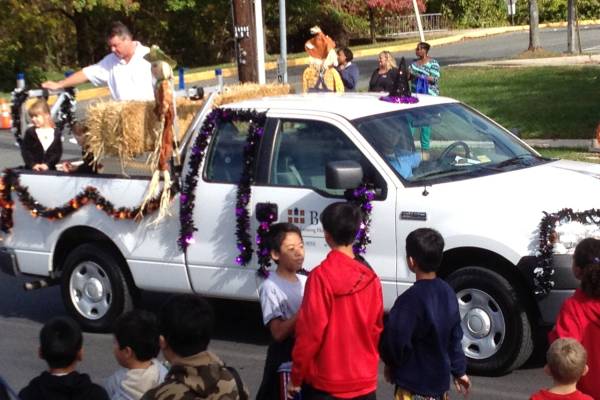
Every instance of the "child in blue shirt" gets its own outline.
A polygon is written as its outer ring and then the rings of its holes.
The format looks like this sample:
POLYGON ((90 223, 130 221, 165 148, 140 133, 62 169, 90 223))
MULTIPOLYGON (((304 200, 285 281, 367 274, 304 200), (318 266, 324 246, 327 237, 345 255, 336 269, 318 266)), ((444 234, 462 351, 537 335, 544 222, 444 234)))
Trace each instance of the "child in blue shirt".
POLYGON ((408 267, 417 276, 414 285, 399 296, 391 310, 380 340, 380 355, 386 366, 386 378, 396 385, 396 399, 416 398, 431 399, 444 399, 450 387, 450 373, 454 378, 456 389, 466 395, 470 388, 470 381, 466 373, 466 360, 461 343, 463 334, 456 295, 450 286, 444 281, 437 277, 437 271, 442 261, 444 241, 441 235, 433 229, 421 228, 410 233, 406 239, 406 251, 408 267))

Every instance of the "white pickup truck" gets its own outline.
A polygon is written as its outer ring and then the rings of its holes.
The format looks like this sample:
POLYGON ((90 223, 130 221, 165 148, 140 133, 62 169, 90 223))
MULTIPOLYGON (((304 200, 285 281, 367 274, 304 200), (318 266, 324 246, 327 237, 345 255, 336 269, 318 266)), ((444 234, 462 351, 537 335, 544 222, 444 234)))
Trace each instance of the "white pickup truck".
MULTIPOLYGON (((545 159, 514 135, 471 108, 453 99, 420 95, 417 104, 398 104, 381 101, 377 94, 314 94, 248 100, 224 106, 227 110, 254 110, 267 113, 264 132, 255 156, 253 185, 249 204, 251 237, 259 226, 254 214, 258 204, 277 204, 278 221, 290 221, 302 227, 306 251, 305 267, 310 271, 328 252, 318 217, 325 205, 343 198, 343 191, 366 181, 375 186, 367 259, 381 279, 386 310, 415 281, 405 261, 405 236, 415 228, 427 226, 441 231, 447 245, 440 274, 457 292, 464 329, 463 344, 472 372, 504 372, 522 365, 532 353, 535 328, 552 324, 561 304, 578 284, 571 276, 570 264, 573 241, 556 246, 544 276, 540 279, 539 226, 545 212, 553 213, 567 207, 577 210, 593 209, 600 197, 600 167, 592 164, 545 159)), ((133 307, 137 291, 195 292, 203 295, 256 301, 258 284, 256 255, 247 267, 236 264, 236 194, 248 129, 244 121, 217 124, 195 177, 190 177, 192 148, 208 110, 203 111, 184 142, 182 178, 196 178, 191 217, 197 231, 189 239, 185 255, 177 244, 180 236, 180 202, 190 201, 177 195, 171 205, 171 216, 153 225, 151 215, 140 221, 110 217, 97 206, 78 201, 77 211, 62 219, 32 218, 32 200, 45 207, 60 207, 90 185, 116 208, 138 206, 148 185, 148 177, 108 175, 85 175, 17 170, 21 187, 29 188, 29 204, 13 192, 12 229, 3 234, 1 267, 5 273, 42 277, 61 286, 66 309, 88 330, 105 330, 119 314, 133 307)), ((552 232, 553 241, 560 241, 559 235, 552 232)))

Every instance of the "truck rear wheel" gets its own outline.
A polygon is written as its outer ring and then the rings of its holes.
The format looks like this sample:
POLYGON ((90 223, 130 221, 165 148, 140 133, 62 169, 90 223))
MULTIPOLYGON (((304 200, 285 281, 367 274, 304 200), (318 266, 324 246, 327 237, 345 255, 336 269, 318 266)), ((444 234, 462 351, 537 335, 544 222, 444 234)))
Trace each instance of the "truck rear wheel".
POLYGON ((451 274, 447 279, 448 283, 452 286, 456 293, 459 305, 463 335, 462 346, 468 360, 469 370, 479 374, 500 374, 508 372, 522 365, 529 357, 533 350, 533 342, 531 325, 524 307, 520 303, 516 290, 503 276, 482 267, 465 267, 451 274))
POLYGON ((101 244, 84 244, 77 247, 67 255, 61 279, 61 291, 64 304, 67 310, 80 324, 85 329, 91 331, 107 331, 111 329, 116 318, 124 312, 133 309, 133 302, 130 290, 118 259, 111 253, 115 252, 108 246, 101 244))

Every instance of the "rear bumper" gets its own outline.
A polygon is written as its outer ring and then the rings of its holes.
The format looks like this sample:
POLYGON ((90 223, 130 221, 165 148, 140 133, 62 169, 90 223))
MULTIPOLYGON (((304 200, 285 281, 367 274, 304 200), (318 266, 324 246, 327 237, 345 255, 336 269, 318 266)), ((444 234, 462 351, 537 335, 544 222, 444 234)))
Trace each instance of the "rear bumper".
POLYGON ((13 276, 16 276, 20 274, 20 270, 18 264, 16 256, 13 250, 5 247, 0 247, 0 272, 13 276))

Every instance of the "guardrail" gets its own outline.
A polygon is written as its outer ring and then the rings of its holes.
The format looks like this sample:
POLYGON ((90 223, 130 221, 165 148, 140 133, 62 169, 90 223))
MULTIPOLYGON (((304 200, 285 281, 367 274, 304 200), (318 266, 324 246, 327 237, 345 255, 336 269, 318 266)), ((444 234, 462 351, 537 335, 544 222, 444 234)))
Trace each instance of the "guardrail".
MULTIPOLYGON (((392 16, 388 16, 381 19, 377 30, 377 35, 385 37, 399 37, 418 32, 418 25, 415 15, 396 15, 392 16)), ((432 32, 448 30, 450 26, 450 21, 440 13, 433 13, 429 14, 421 14, 421 21, 425 32, 432 32)))

